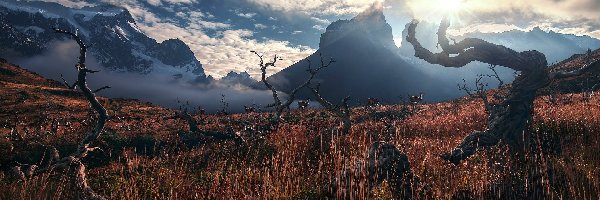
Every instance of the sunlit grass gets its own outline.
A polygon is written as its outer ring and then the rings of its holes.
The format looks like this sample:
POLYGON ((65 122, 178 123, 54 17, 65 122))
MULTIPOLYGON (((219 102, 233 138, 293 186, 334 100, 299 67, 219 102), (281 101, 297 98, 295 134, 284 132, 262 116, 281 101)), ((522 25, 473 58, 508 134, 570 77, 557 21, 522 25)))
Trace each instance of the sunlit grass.
MULTIPOLYGON (((238 146, 232 142, 210 143, 187 150, 178 139, 177 134, 185 129, 185 124, 180 119, 162 119, 170 112, 149 106, 131 117, 129 112, 143 105, 128 104, 115 111, 114 117, 108 125, 106 137, 120 136, 124 140, 140 134, 150 134, 157 142, 143 148, 157 148, 152 154, 138 153, 145 150, 135 148, 140 146, 131 141, 121 149, 114 149, 109 163, 91 167, 89 174, 93 188, 110 198, 145 199, 149 198, 237 199, 276 199, 307 198, 342 197, 349 194, 353 198, 391 198, 389 188, 384 184, 369 191, 366 179, 352 181, 347 188, 341 188, 337 191, 328 191, 332 183, 339 182, 343 177, 343 171, 351 169, 364 158, 368 147, 375 141, 387 139, 409 156, 413 172, 421 179, 414 189, 416 199, 425 195, 431 198, 444 199, 461 196, 468 196, 479 199, 488 197, 495 189, 498 194, 505 182, 513 177, 511 169, 498 163, 506 164, 506 150, 501 147, 489 149, 470 158, 463 164, 454 166, 441 160, 438 155, 451 149, 473 130, 485 129, 486 117, 481 101, 469 99, 459 101, 420 106, 421 112, 407 119, 384 122, 369 120, 353 125, 351 133, 346 136, 338 135, 335 128, 340 124, 333 117, 320 118, 321 110, 312 110, 291 113, 288 117, 299 119, 292 123, 284 124, 263 139, 250 140, 247 146, 238 146), (385 134, 385 123, 392 123, 396 130, 392 137, 385 134)), ((548 174, 546 164, 535 167, 544 173, 547 194, 554 198, 593 199, 599 189, 600 158, 597 153, 600 118, 600 99, 596 96, 586 103, 578 93, 568 102, 551 105, 542 96, 536 102, 533 130, 536 134, 556 135, 562 152, 549 155, 547 164, 552 165, 553 174, 548 174)), ((3 177, 0 189, 3 193, 2 199, 19 199, 55 197, 71 197, 72 193, 64 179, 42 176, 23 182, 15 182, 3 177)), ((243 114, 220 117, 208 116, 201 128, 212 129, 225 129, 228 125, 240 130, 239 121, 262 121, 268 118, 267 114, 243 114)), ((79 133, 87 126, 81 125, 75 130, 63 127, 60 135, 79 133)), ((356 119, 368 115, 368 110, 357 108, 352 116, 356 119)), ((51 119, 47 119, 38 129, 29 131, 42 131, 50 127, 51 119)), ((386 106, 377 109, 384 110, 399 110, 401 106, 386 106)), ((77 118, 90 120, 83 112, 77 118)), ((561 95, 559 99, 566 99, 570 95, 561 95)), ((86 123, 80 120, 69 120, 75 122, 86 123)), ((9 134, 3 128, 2 135, 9 134)), ((114 109, 118 106, 107 106, 114 109)))

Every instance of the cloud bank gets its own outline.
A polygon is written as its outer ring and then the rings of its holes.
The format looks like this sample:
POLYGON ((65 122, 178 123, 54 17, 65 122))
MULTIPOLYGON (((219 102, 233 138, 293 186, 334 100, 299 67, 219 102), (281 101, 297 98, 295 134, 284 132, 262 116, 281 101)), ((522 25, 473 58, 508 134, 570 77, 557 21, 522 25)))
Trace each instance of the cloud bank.
MULTIPOLYGON (((204 65, 207 74, 220 78, 232 70, 238 72, 247 71, 255 78, 259 77, 258 60, 250 51, 264 52, 268 56, 279 55, 284 57, 277 68, 269 69, 268 74, 272 74, 314 53, 319 36, 331 22, 340 19, 348 19, 377 2, 383 2, 388 21, 393 26, 396 43, 400 43, 403 26, 414 18, 439 23, 442 15, 447 14, 452 15, 453 21, 450 33, 458 35, 470 32, 501 32, 515 29, 528 30, 539 27, 544 30, 579 35, 589 35, 600 39, 600 0, 506 0, 502 1, 492 0, 464 0, 456 11, 448 13, 446 0, 257 0, 225 0, 217 1, 185 0, 98 0, 93 2, 114 4, 128 9, 136 20, 139 26, 145 33, 159 41, 175 38, 181 39, 188 44, 197 57, 204 65), (215 12, 220 9, 229 10, 229 15, 215 12)), ((45 0, 57 2, 70 7, 94 6, 92 1, 64 0, 45 0)))
MULTIPOLYGON (((178 108, 181 104, 178 102, 189 102, 190 107, 202 106, 208 112, 214 112, 219 111, 222 107, 220 100, 224 94, 225 101, 229 104, 228 112, 243 112, 243 105, 249 106, 253 105, 262 106, 272 103, 273 101, 270 91, 254 90, 244 86, 238 85, 228 85, 216 83, 209 85, 195 85, 185 82, 176 81, 167 77, 148 77, 149 75, 109 72, 107 69, 102 71, 88 76, 88 82, 91 89, 99 88, 107 85, 113 88, 100 91, 98 95, 114 98, 120 98, 137 99, 161 105, 172 108, 178 108)), ((74 65, 77 61, 78 51, 79 49, 76 43, 72 41, 59 41, 49 44, 49 50, 40 55, 29 58, 11 58, 12 62, 37 73, 45 77, 61 81, 60 77, 62 73, 66 80, 72 81, 76 80, 76 71, 74 65)), ((93 56, 87 58, 87 63, 88 68, 97 70, 103 69, 93 56)))

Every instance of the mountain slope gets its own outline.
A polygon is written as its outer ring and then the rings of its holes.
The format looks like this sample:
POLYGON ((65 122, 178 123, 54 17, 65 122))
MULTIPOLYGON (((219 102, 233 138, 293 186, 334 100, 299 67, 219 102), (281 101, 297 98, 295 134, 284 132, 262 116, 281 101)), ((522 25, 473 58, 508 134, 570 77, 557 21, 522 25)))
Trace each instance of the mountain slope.
MULTIPOLYGON (((438 65, 432 65, 414 57, 414 51, 411 45, 404 40, 400 48, 396 47, 392 35, 392 29, 385 19, 382 6, 378 3, 350 20, 340 20, 331 24, 321 36, 320 47, 316 53, 268 78, 278 90, 289 92, 304 81, 308 76, 306 72, 308 59, 314 64, 318 63, 320 54, 327 58, 332 57, 337 61, 331 67, 320 72, 315 81, 321 83, 322 93, 330 100, 336 102, 349 95, 356 101, 363 103, 369 98, 378 98, 385 103, 398 103, 401 96, 414 95, 424 91, 426 101, 443 101, 464 95, 462 91, 458 90, 457 84, 463 84, 463 79, 468 84, 473 84, 478 75, 493 74, 486 64, 478 62, 473 62, 462 68, 445 68, 438 65)), ((573 54, 586 52, 589 48, 593 49, 600 48, 600 40, 585 36, 567 35, 535 29, 529 32, 515 31, 500 33, 472 33, 459 37, 452 37, 458 40, 464 37, 476 37, 520 51, 535 49, 545 53, 550 64, 567 58, 573 54)), ((420 39, 425 47, 436 50, 438 24, 424 23, 417 31, 420 39)), ((514 71, 503 67, 497 67, 497 71, 504 82, 509 84, 514 78, 514 71)), ((485 76, 482 82, 489 83, 490 87, 496 85, 497 80, 485 76)), ((307 90, 300 91, 299 98, 303 99, 313 97, 307 90)))
POLYGON ((187 80, 206 80, 202 64, 195 58, 194 54, 187 45, 178 39, 167 40, 160 43, 147 36, 138 28, 134 19, 126 9, 107 5, 92 7, 84 7, 80 9, 68 8, 56 3, 42 2, 26 2, 9 0, 0 2, 0 30, 6 33, 0 36, 0 52, 9 56, 18 58, 29 57, 40 54, 50 48, 49 44, 54 41, 67 39, 62 35, 54 33, 50 28, 55 27, 76 32, 91 46, 90 53, 102 66, 111 71, 127 72, 143 74, 155 73, 167 76, 183 77, 187 80))
MULTIPOLYGON (((600 48, 600 40, 587 36, 578 36, 570 34, 563 34, 552 31, 547 32, 537 27, 529 31, 514 30, 496 33, 489 33, 473 32, 458 36, 450 36, 450 38, 460 41, 465 38, 478 38, 496 44, 505 46, 517 51, 537 50, 545 54, 548 63, 556 63, 570 57, 571 55, 583 53, 590 49, 594 50, 600 48)), ((423 46, 429 49, 437 49, 437 40, 438 23, 421 22, 417 32, 421 39, 423 46)), ((410 56, 415 52, 412 49, 412 45, 403 40, 400 49, 403 55, 410 56)), ((402 34, 404 39, 407 36, 406 28, 402 34)))
MULTIPOLYGON (((255 129, 269 123, 270 113, 251 113, 235 115, 205 115, 193 116, 202 121, 198 126, 201 130, 216 131, 234 131, 249 141, 241 145, 228 141, 216 141, 188 133, 186 122, 175 115, 175 111, 137 101, 99 97, 99 101, 108 109, 111 117, 98 143, 92 145, 103 150, 91 152, 84 160, 89 173, 87 177, 95 190, 101 191, 108 199, 118 199, 127 196, 197 198, 200 192, 208 199, 256 197, 260 199, 312 199, 335 198, 335 194, 347 191, 362 191, 357 198, 369 199, 381 197, 392 200, 389 184, 382 184, 370 191, 367 176, 357 176, 346 188, 332 187, 333 181, 346 179, 347 167, 336 167, 343 163, 357 163, 366 161, 367 149, 375 141, 389 141, 408 156, 411 168, 417 177, 425 177, 424 181, 414 187, 416 191, 431 191, 429 199, 445 199, 449 197, 487 199, 511 199, 503 196, 511 192, 502 188, 514 188, 514 169, 489 165, 490 156, 503 162, 503 148, 495 148, 474 156, 459 166, 454 166, 436 157, 450 150, 470 132, 485 129, 487 120, 482 102, 476 98, 462 98, 457 101, 420 105, 421 112, 403 119, 376 120, 371 109, 357 108, 352 111, 354 122, 351 132, 342 139, 334 134, 339 122, 322 110, 312 109, 298 110, 289 114, 289 121, 267 135, 254 133, 255 129)), ((68 179, 59 171, 33 177, 28 185, 13 176, 16 165, 24 171, 47 160, 48 147, 56 147, 61 156, 73 150, 95 121, 88 103, 79 92, 65 89, 57 82, 48 80, 0 60, 0 143, 0 199, 21 199, 25 196, 34 199, 76 199, 80 197, 77 188, 71 188, 68 179)), ((543 176, 556 181, 542 187, 539 191, 551 189, 552 194, 559 194, 567 199, 598 199, 599 181, 596 177, 600 160, 596 150, 600 143, 600 96, 595 96, 584 102, 580 95, 556 95, 557 103, 552 104, 542 97, 537 98, 531 130, 537 135, 543 136, 544 146, 551 158, 536 165, 543 176)), ((402 112, 402 105, 379 106, 373 109, 380 112, 402 112)))
POLYGON ((518 51, 525 51, 533 49, 537 50, 545 54, 547 59, 548 63, 555 63, 568 58, 573 54, 578 53, 583 53, 589 49, 596 49, 600 48, 600 40, 594 39, 588 36, 579 36, 562 34, 551 31, 546 32, 537 27, 528 32, 518 30, 514 30, 500 33, 481 33, 475 32, 466 35, 463 37, 480 38, 492 43, 504 45, 518 51))
MULTIPOLYGON (((328 68, 323 70, 317 75, 315 82, 321 83, 321 89, 324 96, 332 101, 336 102, 349 95, 356 101, 363 101, 371 97, 379 98, 384 102, 398 102, 400 96, 417 93, 421 91, 432 91, 436 87, 446 84, 444 80, 430 81, 431 77, 403 60, 397 53, 397 48, 394 44, 391 27, 387 23, 383 14, 383 8, 379 5, 375 5, 351 20, 343 20, 332 23, 321 37, 320 49, 306 59, 295 64, 272 76, 268 80, 274 83, 275 87, 283 91, 288 92, 298 85, 308 77, 307 70, 307 60, 311 60, 314 66, 321 61, 319 55, 323 55, 326 59, 333 58, 337 61, 328 68), (408 85, 420 85, 418 89, 408 85)), ((452 94, 448 92, 431 92, 432 98, 441 98, 452 94)), ((299 93, 300 98, 311 98, 311 94, 305 90, 299 93)))

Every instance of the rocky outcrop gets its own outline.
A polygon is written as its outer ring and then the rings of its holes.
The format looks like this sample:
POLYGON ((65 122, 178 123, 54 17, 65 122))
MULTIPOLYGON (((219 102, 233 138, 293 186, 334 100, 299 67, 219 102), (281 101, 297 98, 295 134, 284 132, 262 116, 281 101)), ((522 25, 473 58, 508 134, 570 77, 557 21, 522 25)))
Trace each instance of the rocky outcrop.
POLYGON ((155 73, 156 74, 183 78, 190 81, 195 80, 200 83, 207 78, 201 64, 187 45, 179 39, 170 39, 159 43, 140 30, 130 12, 123 8, 107 5, 92 7, 85 7, 78 9, 65 7, 57 3, 9 1, 0 2, 0 29, 3 33, 0 37, 0 48, 3 54, 15 57, 27 57, 36 55, 48 50, 48 44, 54 41, 67 39, 62 35, 54 34, 49 28, 54 27, 75 32, 91 46, 89 55, 95 58, 105 68, 112 71, 145 74, 155 73))

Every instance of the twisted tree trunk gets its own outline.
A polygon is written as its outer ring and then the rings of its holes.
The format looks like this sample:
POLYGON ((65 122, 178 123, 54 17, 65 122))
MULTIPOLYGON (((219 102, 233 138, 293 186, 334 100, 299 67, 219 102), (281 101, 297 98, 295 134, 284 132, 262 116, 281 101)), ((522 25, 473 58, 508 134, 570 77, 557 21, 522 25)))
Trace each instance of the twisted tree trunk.
POLYGON ((449 153, 442 155, 444 159, 456 164, 474 154, 480 149, 498 144, 501 141, 507 144, 513 155, 522 155, 531 136, 527 129, 532 120, 533 104, 537 90, 546 86, 554 79, 576 76, 588 71, 594 66, 599 66, 598 62, 589 64, 578 70, 570 72, 549 72, 545 55, 535 50, 518 52, 503 46, 490 43, 480 39, 468 38, 457 43, 451 44, 446 36, 446 31, 450 24, 447 19, 443 19, 438 31, 438 41, 443 51, 439 53, 433 53, 423 47, 415 37, 417 24, 416 20, 409 24, 407 41, 413 45, 415 52, 415 56, 433 64, 457 68, 462 67, 471 62, 478 61, 492 65, 501 65, 522 73, 514 81, 511 89, 505 100, 497 105, 493 105, 490 111, 487 130, 474 132, 468 136, 454 149, 449 153))
MULTIPOLYGON (((99 72, 97 71, 87 69, 85 63, 86 59, 87 45, 75 34, 71 32, 54 28, 53 30, 57 33, 69 35, 76 41, 80 48, 79 62, 76 66, 78 73, 77 80, 71 87, 65 80, 65 85, 73 90, 77 86, 82 92, 85 98, 90 103, 90 107, 96 111, 98 118, 94 129, 85 136, 80 142, 76 151, 71 155, 56 161, 56 162, 49 166, 38 171, 38 173, 60 169, 66 170, 68 171, 73 170, 73 177, 76 181, 76 185, 81 191, 81 196, 78 198, 87 199, 105 199, 103 196, 96 194, 92 188, 88 185, 87 180, 85 166, 81 160, 86 157, 89 152, 97 149, 90 147, 90 144, 99 138, 109 117, 107 111, 97 99, 94 93, 111 87, 106 86, 93 91, 87 86, 87 74, 99 72)), ((54 157, 58 157, 58 152, 53 147, 54 157)))
POLYGON ((218 140, 233 140, 238 144, 244 144, 245 140, 239 135, 235 133, 231 132, 204 131, 198 128, 198 122, 185 110, 182 111, 178 113, 179 117, 183 119, 187 122, 189 129, 190 133, 198 134, 218 140))
POLYGON ((279 59, 280 60, 282 59, 276 55, 275 55, 272 61, 265 63, 264 59, 262 55, 255 51, 250 51, 260 58, 260 62, 259 64, 261 72, 261 80, 266 87, 272 92, 274 102, 266 107, 274 107, 275 111, 275 115, 272 120, 275 125, 279 124, 282 115, 285 110, 290 110, 291 105, 295 99, 295 94, 305 87, 309 86, 311 82, 315 77, 319 71, 323 69, 328 67, 336 61, 331 58, 330 57, 329 61, 325 61, 322 55, 320 55, 321 59, 321 66, 317 68, 313 69, 312 66, 312 62, 309 60, 307 60, 308 64, 308 68, 307 71, 310 75, 308 79, 289 93, 289 95, 286 101, 282 101, 279 96, 276 90, 267 80, 266 72, 267 68, 271 66, 274 67, 279 59))

